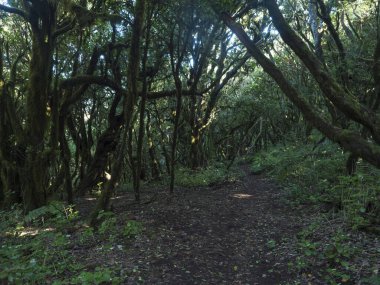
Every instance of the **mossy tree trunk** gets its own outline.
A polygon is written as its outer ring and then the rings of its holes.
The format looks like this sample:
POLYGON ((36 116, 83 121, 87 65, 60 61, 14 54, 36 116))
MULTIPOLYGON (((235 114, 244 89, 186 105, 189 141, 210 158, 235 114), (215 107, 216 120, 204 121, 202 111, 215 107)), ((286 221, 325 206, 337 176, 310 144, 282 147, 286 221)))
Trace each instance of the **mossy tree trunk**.
MULTIPOLYGON (((16 138, 17 148, 21 150, 21 157, 20 162, 17 166, 17 175, 21 180, 21 186, 25 213, 46 204, 46 190, 49 180, 49 156, 53 153, 52 149, 48 147, 46 142, 49 138, 48 133, 50 117, 50 108, 49 104, 50 88, 52 73, 53 54, 55 46, 55 35, 57 24, 56 22, 58 1, 48 0, 37 0, 35 1, 25 2, 24 10, 17 8, 1 5, 0 10, 17 15, 30 24, 31 32, 31 44, 28 89, 26 93, 25 120, 25 125, 18 121, 14 113, 16 111, 11 101, 7 100, 7 116, 11 123, 12 131, 16 138)), ((16 72, 13 70, 11 77, 15 77, 16 72)))
POLYGON ((30 7, 28 13, 32 31, 32 45, 30 66, 29 73, 29 90, 26 100, 26 135, 27 139, 25 168, 22 177, 24 177, 23 192, 24 207, 26 212, 45 205, 46 201, 45 191, 48 185, 49 175, 49 154, 51 151, 45 144, 49 121, 49 112, 48 107, 52 67, 52 61, 55 44, 54 33, 56 26, 56 19, 57 5, 55 1, 35 1, 30 7))

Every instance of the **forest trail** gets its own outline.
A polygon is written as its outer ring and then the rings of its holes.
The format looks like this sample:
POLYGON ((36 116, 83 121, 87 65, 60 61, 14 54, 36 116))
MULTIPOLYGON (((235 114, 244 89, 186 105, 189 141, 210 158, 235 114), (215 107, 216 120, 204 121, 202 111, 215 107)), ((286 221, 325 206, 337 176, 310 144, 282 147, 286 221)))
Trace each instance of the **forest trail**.
POLYGON ((284 202, 284 195, 276 185, 263 176, 255 175, 250 172, 248 166, 241 166, 245 174, 239 182, 209 187, 178 189, 172 200, 164 193, 159 193, 158 199, 148 205, 126 205, 125 197, 114 200, 114 210, 121 215, 127 207, 129 217, 142 222, 147 229, 127 246, 124 251, 114 250, 106 256, 97 254, 96 250, 84 251, 78 248, 78 254, 89 262, 120 266, 129 277, 126 284, 242 284, 285 284, 294 277, 288 271, 288 263, 296 257, 292 247, 297 233, 302 227, 303 217, 284 202))

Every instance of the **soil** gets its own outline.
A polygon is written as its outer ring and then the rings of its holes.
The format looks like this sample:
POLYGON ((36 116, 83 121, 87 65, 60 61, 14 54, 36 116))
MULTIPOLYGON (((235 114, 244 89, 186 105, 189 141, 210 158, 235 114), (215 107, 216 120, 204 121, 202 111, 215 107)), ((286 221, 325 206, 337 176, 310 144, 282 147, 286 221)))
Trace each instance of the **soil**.
MULTIPOLYGON (((113 210, 118 218, 124 220, 136 220, 144 224, 144 231, 134 239, 128 241, 122 240, 112 241, 112 245, 107 250, 95 241, 85 246, 79 246, 72 250, 77 260, 88 265, 88 269, 99 265, 119 268, 121 275, 126 276, 124 284, 272 284, 284 284, 296 278, 288 269, 289 262, 294 262, 296 255, 294 247, 297 233, 304 227, 307 219, 305 215, 300 215, 300 209, 294 209, 286 203, 283 191, 264 176, 252 174, 247 166, 242 166, 243 178, 237 182, 198 188, 178 188, 173 196, 167 195, 167 189, 151 189, 143 191, 147 203, 135 204, 132 193, 113 198, 113 210)), ((87 200, 81 210, 85 214, 91 207, 87 200)))

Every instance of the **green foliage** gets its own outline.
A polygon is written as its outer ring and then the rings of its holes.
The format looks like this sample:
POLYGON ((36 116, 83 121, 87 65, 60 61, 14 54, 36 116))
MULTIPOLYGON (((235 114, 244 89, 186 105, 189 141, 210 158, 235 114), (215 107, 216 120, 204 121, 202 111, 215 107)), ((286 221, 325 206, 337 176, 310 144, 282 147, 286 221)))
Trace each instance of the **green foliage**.
POLYGON ((205 1, 212 9, 216 14, 219 14, 223 12, 227 12, 231 13, 232 12, 238 7, 237 3, 239 3, 239 1, 233 0, 217 0, 219 1, 212 0, 208 0, 206 1, 205 1))
POLYGON ((377 181, 374 176, 369 175, 369 173, 359 173, 353 176, 338 176, 336 184, 326 190, 326 191, 321 198, 326 202, 331 203, 339 203, 339 206, 344 210, 344 214, 355 229, 368 226, 376 217, 380 209, 380 205, 378 199, 380 192, 380 188, 377 181))
POLYGON ((108 234, 110 235, 114 233, 116 228, 116 218, 114 217, 112 217, 105 220, 100 224, 99 229, 98 229, 100 234, 108 234))
POLYGON ((309 144, 303 144, 297 143, 292 145, 275 147, 265 152, 260 153, 254 161, 253 170, 260 170, 264 169, 272 175, 282 183, 296 183, 297 185, 306 187, 314 184, 313 182, 323 179, 330 179, 329 182, 333 182, 336 178, 331 176, 338 173, 343 174, 345 170, 344 166, 345 162, 345 156, 340 149, 333 144, 327 142, 313 151, 313 145, 309 144))
POLYGON ((350 263, 357 252, 357 250, 348 243, 348 236, 341 231, 338 231, 328 238, 329 242, 325 243, 315 241, 311 235, 316 230, 313 224, 311 227, 307 228, 299 234, 298 248, 299 252, 295 262, 289 264, 291 270, 294 270, 300 272, 312 272, 316 274, 328 284, 337 284, 346 283, 352 279, 351 273, 355 272, 355 268, 350 263))
MULTIPOLYGON (((345 175, 346 171, 345 167, 348 154, 343 153, 338 147, 327 141, 317 144, 318 136, 311 136, 308 143, 294 143, 287 146, 276 146, 267 151, 257 154, 252 161, 252 170, 258 172, 264 171, 285 187, 289 194, 288 199, 289 203, 296 206, 307 204, 315 206, 318 211, 322 210, 326 212, 321 220, 313 223, 298 235, 298 253, 296 259, 289 264, 291 269, 299 273, 317 275, 318 279, 323 280, 327 284, 337 284, 352 283, 356 273, 359 269, 354 266, 353 258, 363 250, 360 246, 356 248, 351 242, 348 231, 339 230, 327 233, 321 238, 320 228, 332 214, 344 221, 354 229, 362 228, 378 222, 379 205, 380 186, 377 181, 380 176, 380 171, 359 160, 356 174, 352 176, 345 175)), ((363 284, 373 284, 376 277, 371 278, 363 284)))
POLYGON ((277 244, 275 240, 272 239, 268 241, 267 244, 268 248, 270 249, 274 249, 275 248, 277 244))
POLYGON ((115 216, 112 212, 101 211, 98 215, 97 219, 101 221, 100 225, 98 229, 98 233, 104 237, 104 238, 109 240, 112 244, 115 240, 117 236, 117 220, 115 216))
POLYGON ((71 284, 91 285, 96 284, 100 284, 104 283, 109 284, 120 284, 121 282, 120 278, 118 278, 112 277, 112 271, 109 269, 105 269, 97 267, 93 272, 84 271, 82 272, 76 277, 71 280, 71 284))
POLYGON ((11 211, 0 211, 0 232, 4 233, 5 232, 11 229, 17 229, 18 227, 22 227, 22 225, 20 222, 23 218, 22 210, 20 205, 13 205, 11 211))
POLYGON ((14 232, 19 231, 17 236, 10 237, 3 243, 0 249, 0 263, 2 266, 0 273, 0 279, 8 282, 12 284, 37 284, 44 280, 49 280, 59 276, 68 270, 74 272, 80 268, 74 265, 71 255, 67 248, 69 241, 65 235, 50 228, 28 228, 26 229, 13 229, 14 232))
POLYGON ((24 219, 27 224, 38 226, 39 225, 51 224, 58 225, 63 225, 69 222, 74 220, 78 216, 78 212, 74 210, 73 206, 65 206, 64 202, 57 201, 53 201, 46 206, 41 207, 29 212, 24 219))
POLYGON ((376 275, 374 275, 368 278, 366 278, 362 280, 364 282, 361 284, 370 285, 380 285, 380 276, 376 275))
POLYGON ((197 187, 208 186, 220 183, 227 181, 234 181, 238 178, 239 174, 236 170, 227 170, 226 166, 222 164, 214 164, 209 166, 205 168, 194 170, 189 169, 185 168, 179 168, 176 172, 176 185, 184 187, 197 187))
POLYGON ((328 208, 335 211, 340 211, 353 228, 359 228, 367 226, 372 222, 376 222, 376 215, 378 215, 380 207, 380 203, 378 198, 380 194, 380 186, 378 183, 378 177, 380 177, 380 171, 359 160, 357 172, 354 176, 343 175, 346 173, 345 165, 347 157, 337 146, 329 142, 325 142, 317 147, 313 150, 314 146, 310 144, 296 144, 288 146, 278 146, 256 155, 253 161, 252 166, 253 171, 266 171, 286 188, 289 193, 289 202, 295 204, 303 204, 307 203, 319 206, 323 203, 328 208))
POLYGON ((95 240, 94 229, 91 227, 86 227, 81 233, 79 237, 79 243, 81 244, 85 244, 92 240, 94 241, 95 240))
MULTIPOLYGON (((101 211, 98 216, 98 219, 102 221, 98 229, 98 233, 107 241, 107 238, 110 243, 114 243, 118 239, 122 237, 129 239, 135 237, 142 232, 142 226, 141 222, 136 221, 132 220, 126 222, 124 226, 119 225, 116 216, 111 212, 101 211)), ((92 228, 88 228, 82 233, 83 239, 93 238, 93 233, 92 228)))
MULTIPOLYGON (((72 224, 78 213, 58 203, 54 203, 31 212, 25 217, 21 214, 21 210, 17 207, 10 211, 2 211, 0 217, 0 226, 2 230, 0 252, 0 284, 11 284, 105 284, 120 284, 121 280, 112 269, 99 267, 93 272, 82 271, 84 266, 76 261, 70 251, 74 244, 83 244, 96 238, 92 228, 87 227, 79 234, 77 239, 64 233, 65 228, 74 226, 72 224), (66 276, 69 271, 70 275, 66 276)), ((116 220, 112 213, 104 212, 99 216, 104 220, 99 231, 105 236, 111 231, 116 232, 114 225, 116 220)), ((136 234, 139 227, 137 224, 129 226, 130 235, 136 234)))
POLYGON ((127 222, 123 229, 123 236, 127 238, 133 238, 142 232, 142 225, 140 222, 131 220, 127 222))

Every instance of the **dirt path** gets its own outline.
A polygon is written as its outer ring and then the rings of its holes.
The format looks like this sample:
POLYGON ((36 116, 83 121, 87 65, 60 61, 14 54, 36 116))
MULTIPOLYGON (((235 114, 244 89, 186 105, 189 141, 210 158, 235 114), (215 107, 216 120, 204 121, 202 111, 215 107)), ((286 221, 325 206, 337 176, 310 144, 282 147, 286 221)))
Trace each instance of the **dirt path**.
MULTIPOLYGON (((95 260, 122 268, 129 275, 126 284, 269 284, 284 284, 295 277, 288 272, 288 263, 295 258, 292 246, 296 233, 302 228, 303 218, 284 203, 283 193, 272 183, 264 177, 251 174, 248 168, 243 166, 244 176, 241 182, 196 189, 179 189, 171 202, 167 196, 160 194, 158 200, 148 205, 128 207, 128 216, 144 223, 146 229, 142 235, 126 246, 126 250, 116 250, 100 257, 95 250, 85 253, 87 260, 95 260)), ((117 213, 126 211, 126 199, 116 199, 114 206, 117 213)))

